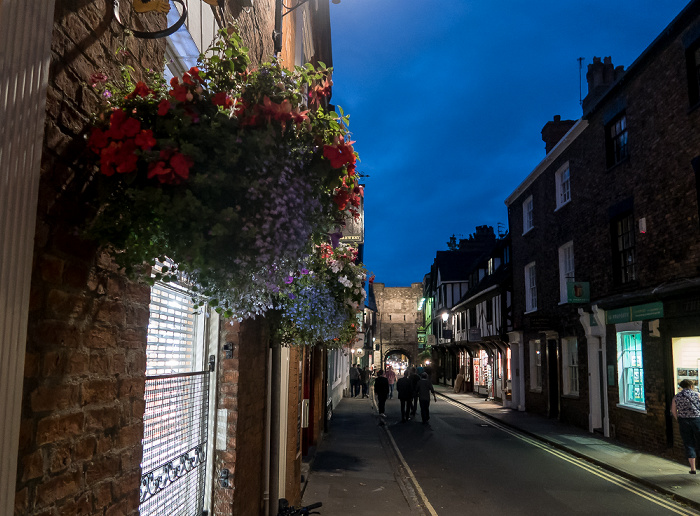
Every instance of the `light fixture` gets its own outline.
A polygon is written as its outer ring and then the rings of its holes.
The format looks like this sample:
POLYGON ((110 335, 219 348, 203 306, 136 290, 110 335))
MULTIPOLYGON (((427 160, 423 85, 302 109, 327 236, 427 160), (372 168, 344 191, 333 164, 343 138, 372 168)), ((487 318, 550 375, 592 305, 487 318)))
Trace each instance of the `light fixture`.
POLYGON ((448 318, 448 312, 445 312, 442 314, 442 318, 443 322, 447 322, 448 318))

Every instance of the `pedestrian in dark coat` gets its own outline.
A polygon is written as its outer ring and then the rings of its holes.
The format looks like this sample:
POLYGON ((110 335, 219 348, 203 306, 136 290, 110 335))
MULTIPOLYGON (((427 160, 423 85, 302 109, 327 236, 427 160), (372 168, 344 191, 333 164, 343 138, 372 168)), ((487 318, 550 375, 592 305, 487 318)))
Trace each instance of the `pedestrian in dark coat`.
POLYGON ((396 388, 400 402, 402 422, 410 421, 411 407, 413 399, 413 394, 414 392, 411 386, 411 381, 409 377, 409 372, 407 369, 404 373, 403 377, 396 382, 396 388))
POLYGON ((360 370, 360 381, 362 396, 362 398, 368 398, 368 389, 369 373, 366 367, 362 366, 360 370))
POLYGON ((360 377, 359 368, 352 364, 350 367, 349 376, 351 388, 351 397, 355 397, 355 396, 359 395, 360 389, 360 377))
POLYGON ((387 398, 389 394, 389 384, 387 378, 383 374, 383 370, 380 369, 377 374, 378 374, 377 378, 375 379, 374 386, 375 395, 377 396, 378 409, 380 417, 386 417, 385 412, 385 406, 387 398))
POLYGON ((435 403, 437 400, 436 395, 432 384, 426 372, 423 372, 418 383, 419 400, 421 411, 421 416, 423 424, 428 424, 430 417, 429 409, 430 403, 430 394, 432 393, 435 403))
POLYGON ((420 379, 419 375, 416 371, 416 367, 411 367, 411 372, 409 377, 411 384, 412 396, 411 417, 415 417, 417 411, 418 405, 418 383, 420 379))

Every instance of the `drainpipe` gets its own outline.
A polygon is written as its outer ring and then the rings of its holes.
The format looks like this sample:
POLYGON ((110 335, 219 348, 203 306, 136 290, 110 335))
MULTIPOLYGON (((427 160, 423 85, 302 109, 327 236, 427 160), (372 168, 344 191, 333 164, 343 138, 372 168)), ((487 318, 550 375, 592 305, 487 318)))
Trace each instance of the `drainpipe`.
POLYGON ((270 407, 270 434, 269 447, 270 451, 269 472, 269 516, 276 516, 278 511, 279 489, 280 437, 280 413, 281 379, 281 351, 280 344, 273 341, 271 348, 271 366, 270 371, 271 377, 270 388, 271 386, 270 407))
POLYGON ((269 347, 267 359, 266 397, 266 413, 265 417, 264 442, 265 443, 263 465, 263 480, 264 484, 263 503, 263 514, 268 515, 270 511, 270 460, 271 426, 271 399, 272 389, 271 385, 272 381, 271 369, 272 359, 272 347, 269 347))
POLYGON ((275 25, 274 30, 272 35, 273 41, 274 56, 279 58, 279 54, 282 50, 282 10, 283 0, 276 0, 275 5, 275 25))

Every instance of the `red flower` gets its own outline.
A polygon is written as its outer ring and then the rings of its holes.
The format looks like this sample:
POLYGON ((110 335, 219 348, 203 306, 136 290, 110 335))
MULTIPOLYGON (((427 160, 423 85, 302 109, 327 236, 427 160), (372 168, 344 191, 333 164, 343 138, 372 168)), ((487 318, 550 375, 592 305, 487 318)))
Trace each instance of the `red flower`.
POLYGON ((167 99, 163 99, 158 105, 158 110, 157 115, 162 116, 166 115, 169 111, 172 105, 167 99))
POLYGON ((180 85, 178 80, 175 76, 174 78, 172 78, 170 83, 173 88, 169 91, 169 95, 173 97, 180 102, 184 102, 192 99, 192 95, 188 89, 185 85, 180 85))
POLYGON ((136 153, 135 155, 136 147, 134 140, 126 140, 119 143, 114 158, 117 173, 128 173, 136 170, 138 161, 138 156, 136 153))
POLYGON ((170 168, 166 168, 164 161, 159 161, 156 163, 152 163, 149 165, 147 177, 150 179, 156 176, 161 183, 170 182, 167 178, 172 175, 172 171, 170 168))
POLYGON ((96 87, 98 83, 99 84, 103 84, 106 83, 108 79, 107 75, 106 75, 102 73, 95 73, 90 76, 90 80, 92 87, 96 87))
POLYGON ((104 131, 96 127, 94 127, 91 132, 90 136, 88 140, 88 145, 90 149, 94 152, 99 154, 102 149, 107 146, 109 140, 104 131))
POLYGON ((160 151, 160 161, 149 165, 147 178, 157 177, 158 181, 164 184, 177 184, 189 178, 189 171, 193 164, 193 160, 189 157, 178 152, 177 149, 165 149, 160 151))
POLYGON ((333 201, 337 204, 339 210, 344 211, 346 208, 349 199, 349 195, 347 191, 341 189, 337 189, 333 197, 333 201))
POLYGON ((189 169, 193 166, 194 162, 190 157, 183 154, 176 152, 170 159, 170 163, 176 175, 185 180, 189 178, 189 169))
POLYGON ((134 118, 129 117, 123 122, 122 129, 126 138, 133 138, 139 133, 141 129, 141 125, 140 121, 134 118))
POLYGON ((110 116, 110 124, 109 128, 106 132, 106 135, 111 138, 116 140, 120 140, 124 138, 124 132, 123 125, 127 118, 128 118, 125 112, 121 109, 115 109, 110 116))
POLYGON ((221 91, 221 92, 216 93, 212 99, 212 104, 226 108, 231 108, 234 104, 233 99, 230 98, 226 92, 221 91))
POLYGON ((204 82, 197 67, 193 67, 188 71, 183 74, 183 83, 193 86, 195 85, 195 81, 201 84, 204 82))
POLYGON ((134 139, 136 145, 140 147, 141 149, 146 151, 151 149, 157 142, 153 135, 153 132, 150 130, 142 130, 134 139))
POLYGON ((154 92, 143 82, 139 81, 136 85, 133 91, 129 94, 124 97, 127 99, 132 99, 137 96, 142 97, 146 97, 154 92))
POLYGON ((330 161, 332 168, 342 168, 345 164, 352 165, 356 164, 356 157, 352 146, 352 142, 345 143, 343 137, 339 137, 337 145, 324 145, 324 157, 330 161))

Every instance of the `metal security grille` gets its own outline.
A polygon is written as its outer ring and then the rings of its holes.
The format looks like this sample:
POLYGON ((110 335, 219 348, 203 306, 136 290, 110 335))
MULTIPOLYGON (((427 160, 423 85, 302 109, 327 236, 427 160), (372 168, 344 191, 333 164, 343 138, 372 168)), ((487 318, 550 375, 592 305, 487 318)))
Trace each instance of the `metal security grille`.
POLYGON ((144 416, 144 428, 142 474, 140 493, 140 515, 175 515, 190 516, 202 514, 204 495, 209 379, 209 371, 147 378, 146 385, 146 412, 144 416))
POLYGON ((188 292, 156 283, 151 290, 150 317, 148 332, 147 359, 147 369, 146 374, 150 376, 190 372, 195 371, 195 311, 188 292))
POLYGON ((157 283, 151 289, 150 318, 148 332, 143 449, 143 459, 141 465, 140 516, 195 516, 203 514, 206 468, 208 407, 211 364, 208 371, 200 371, 205 367, 201 357, 205 356, 203 334, 197 323, 203 319, 197 317, 188 291, 180 285, 157 283))

